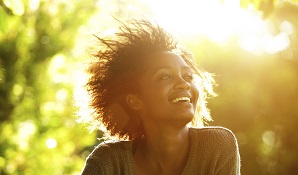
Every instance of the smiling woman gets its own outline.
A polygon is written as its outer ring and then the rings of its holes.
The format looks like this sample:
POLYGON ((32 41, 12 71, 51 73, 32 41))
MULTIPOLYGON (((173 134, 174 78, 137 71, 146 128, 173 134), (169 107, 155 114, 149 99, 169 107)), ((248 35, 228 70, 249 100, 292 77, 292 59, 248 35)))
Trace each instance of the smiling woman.
POLYGON ((140 77, 139 83, 141 91, 139 96, 142 100, 142 109, 148 111, 142 119, 144 121, 143 126, 149 130, 153 128, 148 126, 150 122, 153 125, 161 125, 160 127, 179 125, 184 126, 193 119, 199 95, 198 88, 201 86, 196 86, 193 82, 193 76, 194 72, 192 70, 183 59, 182 57, 168 51, 160 51, 150 55, 144 61, 144 71, 140 77))
POLYGON ((121 24, 119 30, 114 36, 107 38, 96 37, 100 42, 94 56, 95 60, 90 66, 88 70, 91 76, 87 84, 87 89, 92 98, 91 106, 94 110, 93 120, 87 120, 92 127, 101 123, 105 125, 109 135, 118 136, 119 140, 111 143, 105 142, 96 147, 87 159, 82 174, 188 174, 240 174, 240 159, 237 142, 232 132, 222 127, 196 127, 197 123, 210 119, 209 111, 206 106, 207 97, 214 94, 212 87, 213 80, 210 74, 197 67, 194 62, 192 56, 187 50, 179 48, 176 41, 165 31, 159 26, 144 20, 132 20, 121 24))

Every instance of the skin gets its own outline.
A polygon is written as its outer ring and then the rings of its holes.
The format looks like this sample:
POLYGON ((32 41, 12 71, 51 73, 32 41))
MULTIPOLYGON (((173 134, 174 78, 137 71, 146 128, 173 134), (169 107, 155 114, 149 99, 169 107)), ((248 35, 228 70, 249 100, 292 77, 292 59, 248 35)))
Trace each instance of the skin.
POLYGON ((173 53, 167 52, 158 52, 150 55, 145 61, 144 71, 140 78, 139 82, 141 89, 141 93, 132 95, 136 98, 135 105, 129 105, 135 110, 139 112, 144 125, 145 135, 145 139, 137 142, 134 157, 137 174, 145 175, 146 174, 157 174, 168 175, 181 174, 186 164, 188 157, 190 144, 189 131, 186 125, 193 119, 196 105, 199 96, 197 88, 193 82, 193 72, 181 57, 173 53), (191 102, 183 101, 185 102, 174 103, 173 100, 179 97, 191 97, 191 102))

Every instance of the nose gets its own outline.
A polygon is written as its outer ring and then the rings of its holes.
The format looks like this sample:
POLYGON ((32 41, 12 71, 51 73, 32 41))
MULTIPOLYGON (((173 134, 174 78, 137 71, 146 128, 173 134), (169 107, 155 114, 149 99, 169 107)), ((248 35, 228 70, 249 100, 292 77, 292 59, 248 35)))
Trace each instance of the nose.
POLYGON ((185 81, 182 77, 178 77, 180 78, 177 78, 176 83, 175 81, 174 89, 187 90, 191 89, 190 88, 190 86, 189 82, 185 81))

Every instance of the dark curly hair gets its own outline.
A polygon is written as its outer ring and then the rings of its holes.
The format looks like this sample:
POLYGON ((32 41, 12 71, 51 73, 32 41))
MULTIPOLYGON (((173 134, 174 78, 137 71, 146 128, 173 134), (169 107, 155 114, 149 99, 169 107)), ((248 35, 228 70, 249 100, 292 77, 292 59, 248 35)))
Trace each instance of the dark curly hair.
POLYGON ((100 123, 104 125, 111 136, 118 136, 118 138, 133 140, 144 136, 143 126, 139 116, 137 118, 137 113, 129 108, 125 101, 126 94, 139 91, 137 80, 141 72, 142 62, 150 53, 164 51, 169 51, 181 56, 185 61, 193 70, 198 76, 198 86, 200 94, 197 110, 197 116, 192 123, 194 124, 202 120, 211 120, 206 104, 206 98, 210 95, 214 95, 212 88, 213 82, 212 76, 208 73, 198 68, 194 62, 193 57, 187 50, 179 48, 176 42, 171 35, 158 25, 147 20, 137 20, 133 19, 127 22, 122 22, 118 21, 120 24, 119 30, 113 36, 105 37, 101 37, 94 35, 100 43, 94 47, 98 50, 91 55, 96 59, 90 65, 86 71, 91 75, 86 85, 89 94, 91 98, 90 105, 94 112, 90 120, 86 120, 89 125, 97 127, 100 123))

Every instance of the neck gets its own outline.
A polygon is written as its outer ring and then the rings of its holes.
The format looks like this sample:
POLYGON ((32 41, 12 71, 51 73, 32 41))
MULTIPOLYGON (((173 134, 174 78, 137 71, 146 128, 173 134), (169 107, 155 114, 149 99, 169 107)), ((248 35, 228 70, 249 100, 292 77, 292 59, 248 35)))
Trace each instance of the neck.
POLYGON ((180 129, 168 128, 164 127, 160 128, 151 127, 149 131, 147 130, 146 134, 145 139, 141 141, 137 147, 136 153, 139 158, 142 158, 142 161, 146 162, 151 168, 155 169, 160 172, 164 172, 171 168, 175 172, 182 171, 187 161, 189 150, 190 141, 189 136, 189 130, 186 126, 180 129))
POLYGON ((169 156, 174 155, 171 153, 177 153, 178 150, 184 149, 188 149, 189 143, 189 138, 188 129, 189 128, 185 127, 178 130, 172 129, 163 128, 159 128, 155 130, 150 130, 150 132, 146 133, 145 145, 144 145, 148 152, 151 152, 151 155, 155 155, 156 158, 160 157, 161 158, 166 158, 169 156))

